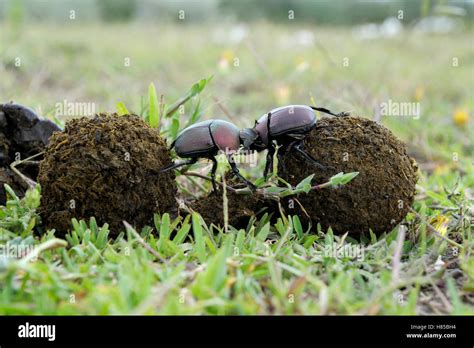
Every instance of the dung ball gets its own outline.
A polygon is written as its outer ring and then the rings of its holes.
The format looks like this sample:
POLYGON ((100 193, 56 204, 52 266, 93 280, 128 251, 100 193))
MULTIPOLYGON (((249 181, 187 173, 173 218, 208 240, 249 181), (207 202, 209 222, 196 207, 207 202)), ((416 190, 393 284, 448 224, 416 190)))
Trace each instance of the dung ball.
POLYGON ((152 128, 136 115, 99 114, 92 118, 83 118, 71 120, 67 123, 63 132, 54 133, 45 151, 44 158, 40 165, 38 180, 42 190, 40 213, 45 227, 49 229, 55 228, 61 235, 70 229, 71 218, 84 219, 95 217, 99 224, 109 223, 111 236, 117 235, 123 228, 124 220, 139 229, 153 222, 153 213, 163 213, 175 210, 175 197, 177 189, 174 172, 159 173, 161 168, 171 163, 171 157, 166 143, 157 130, 152 128))
POLYGON ((290 150, 279 163, 279 175, 290 183, 295 185, 308 176, 314 174, 312 185, 320 184, 328 181, 332 175, 339 173, 360 172, 349 184, 334 188, 327 188, 311 191, 307 194, 300 194, 297 198, 305 210, 290 200, 285 203, 288 213, 297 214, 314 224, 320 223, 323 229, 331 228, 335 233, 342 234, 347 232, 351 235, 360 235, 371 230, 377 234, 390 231, 405 218, 413 202, 417 177, 417 166, 415 161, 408 156, 405 144, 395 137, 390 130, 373 121, 358 117, 325 117, 317 121, 316 128, 304 139, 304 150, 322 165, 327 166, 327 170, 321 170, 306 160, 298 158, 290 150))

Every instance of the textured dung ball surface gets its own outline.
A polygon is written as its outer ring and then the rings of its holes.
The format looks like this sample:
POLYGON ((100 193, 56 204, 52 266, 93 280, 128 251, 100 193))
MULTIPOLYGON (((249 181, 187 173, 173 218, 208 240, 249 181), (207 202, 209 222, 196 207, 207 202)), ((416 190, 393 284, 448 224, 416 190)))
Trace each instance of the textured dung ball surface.
MULTIPOLYGON (((258 217, 262 215, 266 212, 271 212, 273 208, 274 203, 268 200, 264 200, 256 196, 248 195, 239 195, 229 191, 227 193, 229 225, 239 229, 240 228, 246 228, 251 217, 258 217)), ((217 226, 224 226, 223 200, 222 193, 220 192, 217 194, 212 193, 190 204, 191 209, 200 213, 204 220, 208 224, 214 224, 217 226)))
MULTIPOLYGON (((326 117, 319 120, 316 127, 304 141, 304 149, 314 157, 321 164, 334 167, 335 170, 322 171, 307 162, 301 160, 290 154, 283 159, 279 166, 279 174, 291 183, 296 184, 306 177, 314 173, 313 184, 324 183, 333 175, 339 172, 360 172, 350 183, 340 187, 312 191, 307 195, 302 194, 298 197, 314 225, 319 222, 324 229, 331 227, 337 233, 361 234, 371 230, 378 234, 392 230, 406 215, 413 202, 417 177, 417 165, 407 154, 405 145, 392 134, 388 129, 377 123, 367 119, 356 117, 326 117)), ((296 203, 288 212, 306 216, 296 203)))
POLYGON ((0 167, 0 205, 6 205, 7 197, 7 193, 5 189, 4 190, 4 185, 7 184, 11 187, 16 194, 22 197, 26 191, 26 188, 22 185, 21 181, 17 175, 13 171, 6 167, 0 167))
POLYGON ((52 136, 46 150, 44 159, 41 163, 38 179, 42 189, 41 206, 40 212, 45 226, 63 233, 70 229, 70 218, 85 219, 95 217, 99 224, 108 223, 113 236, 123 229, 124 219, 138 229, 153 222, 153 213, 162 213, 175 209, 176 182, 173 172, 159 173, 159 169, 171 163, 171 157, 165 141, 156 129, 153 129, 137 116, 133 115, 122 116, 101 114, 91 118, 82 118, 73 120, 67 123, 64 132, 56 133, 52 136))

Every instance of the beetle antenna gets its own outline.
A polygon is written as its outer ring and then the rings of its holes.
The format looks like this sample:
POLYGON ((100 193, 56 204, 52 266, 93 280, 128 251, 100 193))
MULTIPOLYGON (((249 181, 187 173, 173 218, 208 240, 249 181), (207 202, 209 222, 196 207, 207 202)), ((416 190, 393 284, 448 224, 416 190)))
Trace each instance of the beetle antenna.
POLYGON ((312 108, 312 109, 318 111, 328 114, 338 117, 350 116, 349 115, 351 114, 348 112, 341 112, 337 114, 336 114, 332 112, 328 109, 319 107, 311 106, 309 107, 312 108))

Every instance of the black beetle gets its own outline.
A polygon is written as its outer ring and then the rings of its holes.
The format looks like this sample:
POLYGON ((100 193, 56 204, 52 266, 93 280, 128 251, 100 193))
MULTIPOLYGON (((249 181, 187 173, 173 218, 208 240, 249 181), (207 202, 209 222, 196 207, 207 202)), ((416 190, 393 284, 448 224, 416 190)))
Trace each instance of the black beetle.
MULTIPOLYGON (((302 105, 290 105, 277 108, 264 115, 256 121, 254 128, 246 128, 241 131, 242 142, 245 148, 258 151, 268 150, 264 172, 264 176, 266 179, 269 170, 272 166, 273 162, 273 156, 276 150, 274 142, 282 146, 285 151, 289 149, 293 150, 307 160, 322 169, 326 169, 326 167, 317 162, 310 154, 303 150, 302 146, 302 142, 308 133, 315 128, 317 120, 314 110, 337 116, 346 116, 349 114, 345 112, 335 114, 325 108, 302 105)), ((280 157, 284 151, 279 152, 280 157)))
POLYGON ((233 154, 241 147, 241 132, 238 127, 231 123, 223 120, 215 120, 211 119, 193 124, 181 131, 171 145, 170 149, 174 148, 178 156, 189 159, 182 162, 174 163, 161 169, 160 172, 165 172, 179 167, 196 163, 199 158, 207 158, 213 162, 213 166, 211 172, 211 176, 214 192, 217 192, 215 179, 215 175, 217 168, 217 161, 215 157, 220 151, 224 152, 234 174, 244 181, 249 188, 255 191, 255 186, 241 175, 234 161, 233 154))

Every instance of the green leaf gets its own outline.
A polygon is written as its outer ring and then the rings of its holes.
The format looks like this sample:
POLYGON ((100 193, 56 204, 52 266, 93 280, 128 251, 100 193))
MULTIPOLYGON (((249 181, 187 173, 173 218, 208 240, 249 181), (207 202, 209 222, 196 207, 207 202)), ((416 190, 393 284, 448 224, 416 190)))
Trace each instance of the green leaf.
POLYGON ((116 105, 117 113, 121 116, 125 115, 130 114, 128 110, 123 102, 118 102, 116 105))
POLYGON ((5 191, 6 191, 8 195, 11 199, 19 202, 19 198, 14 191, 8 184, 4 184, 5 191))
POLYGON ((330 182, 332 186, 335 186, 344 185, 348 183, 356 177, 359 173, 360 172, 354 172, 343 174, 345 173, 341 172, 331 177, 330 182))
POLYGON ((255 238, 260 241, 262 242, 265 241, 270 231, 270 223, 266 223, 260 230, 256 236, 255 238))
POLYGON ((456 205, 443 195, 437 193, 430 190, 426 190, 426 193, 429 197, 447 207, 456 207, 456 205))
POLYGON ((190 118, 186 125, 186 127, 187 127, 195 123, 200 119, 202 115, 201 108, 201 102, 199 99, 198 101, 193 112, 193 113, 190 118))
POLYGON ((312 174, 304 179, 299 183, 297 184, 296 189, 296 190, 306 192, 304 193, 308 193, 311 189, 311 182, 314 176, 314 174, 312 174))
POLYGON ((180 122, 179 117, 180 116, 177 115, 173 116, 172 122, 169 129, 169 137, 171 140, 175 140, 179 132, 180 128, 180 122))
POLYGON ((175 244, 179 244, 183 243, 190 230, 191 226, 189 223, 190 215, 187 215, 184 221, 183 222, 181 227, 173 239, 173 241, 175 244))
POLYGON ((210 77, 202 79, 194 84, 193 85, 188 92, 169 107, 169 111, 167 112, 165 117, 170 117, 178 110, 180 106, 184 104, 192 98, 203 91, 207 84, 211 81, 213 76, 211 75, 210 77))
POLYGON ((161 220, 161 225, 159 230, 159 234, 160 240, 167 240, 169 239, 170 231, 170 217, 168 213, 164 213, 161 220))
POLYGON ((293 221, 293 225, 299 239, 301 239, 303 236, 303 230, 301 222, 298 216, 296 215, 295 215, 292 217, 293 221))
POLYGON ((155 87, 153 83, 150 83, 148 92, 149 102, 149 118, 148 116, 150 126, 153 128, 158 128, 160 120, 159 109, 159 104, 157 95, 155 87))
POLYGON ((198 213, 194 212, 192 215, 192 221, 193 231, 195 242, 194 248, 197 256, 200 262, 204 263, 206 258, 205 247, 205 242, 203 236, 203 232, 202 228, 200 215, 198 213))
POLYGON ((198 275, 194 285, 193 286, 193 292, 199 297, 213 297, 215 293, 218 293, 224 289, 226 283, 227 273, 227 259, 231 254, 233 239, 234 235, 231 234, 226 236, 224 244, 216 253, 216 254, 209 259, 206 269, 198 275))

